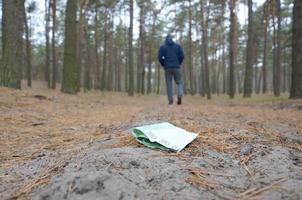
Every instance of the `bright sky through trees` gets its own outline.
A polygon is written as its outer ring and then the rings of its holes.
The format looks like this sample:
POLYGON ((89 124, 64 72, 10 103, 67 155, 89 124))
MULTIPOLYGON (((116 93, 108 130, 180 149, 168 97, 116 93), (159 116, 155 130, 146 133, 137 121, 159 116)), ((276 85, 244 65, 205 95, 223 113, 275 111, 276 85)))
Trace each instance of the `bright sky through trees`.
MULTIPOLYGON (((37 9, 32 15, 32 20, 31 24, 34 30, 33 38, 33 42, 35 43, 39 43, 44 42, 44 9, 45 11, 44 5, 44 1, 27 0, 27 4, 28 3, 35 1, 37 5, 37 9)), ((238 18, 241 24, 246 23, 247 17, 247 6, 242 4, 240 4, 238 8, 238 18)), ((134 12, 135 19, 134 24, 134 37, 138 39, 138 33, 139 23, 138 21, 139 9, 136 4, 134 12)), ((123 20, 125 24, 128 24, 129 19, 128 14, 128 12, 124 12, 125 16, 121 19, 123 20)), ((257 7, 263 4, 265 0, 254 0, 254 2, 257 7)), ((165 11, 163 11, 162 16, 162 17, 166 17, 165 11)), ((120 19, 118 17, 115 22, 118 23, 120 19)))

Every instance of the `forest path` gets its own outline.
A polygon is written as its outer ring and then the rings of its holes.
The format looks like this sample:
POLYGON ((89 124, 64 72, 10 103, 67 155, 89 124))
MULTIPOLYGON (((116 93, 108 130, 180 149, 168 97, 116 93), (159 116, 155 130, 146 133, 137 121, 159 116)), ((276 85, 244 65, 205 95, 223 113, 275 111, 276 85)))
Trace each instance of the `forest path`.
POLYGON ((261 100, 245 101, 237 100, 231 101, 224 98, 207 101, 197 97, 185 97, 183 106, 168 106, 164 96, 144 96, 128 97, 124 94, 91 92, 74 96, 66 95, 53 91, 47 91, 36 89, 21 91, 14 91, 1 88, 0 102, 1 110, 1 147, 0 195, 5 199, 30 197, 34 199, 94 199, 100 196, 104 199, 194 199, 198 198, 209 199, 249 199, 253 198, 266 199, 298 199, 302 197, 302 135, 302 122, 301 101, 278 100, 274 102, 261 100), (137 143, 130 134, 130 128, 141 125, 165 121, 199 134, 198 138, 179 154, 164 152, 147 148, 137 143))

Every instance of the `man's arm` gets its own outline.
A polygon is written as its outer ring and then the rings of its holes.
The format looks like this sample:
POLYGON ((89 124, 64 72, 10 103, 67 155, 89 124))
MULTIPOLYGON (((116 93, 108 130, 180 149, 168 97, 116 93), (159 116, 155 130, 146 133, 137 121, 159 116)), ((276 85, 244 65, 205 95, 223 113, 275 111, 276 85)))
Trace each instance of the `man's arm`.
POLYGON ((158 61, 160 62, 163 67, 164 65, 164 51, 163 53, 164 50, 162 46, 161 46, 158 52, 158 61))
POLYGON ((178 56, 179 62, 181 65, 184 59, 184 53, 182 48, 179 44, 179 51, 178 56))

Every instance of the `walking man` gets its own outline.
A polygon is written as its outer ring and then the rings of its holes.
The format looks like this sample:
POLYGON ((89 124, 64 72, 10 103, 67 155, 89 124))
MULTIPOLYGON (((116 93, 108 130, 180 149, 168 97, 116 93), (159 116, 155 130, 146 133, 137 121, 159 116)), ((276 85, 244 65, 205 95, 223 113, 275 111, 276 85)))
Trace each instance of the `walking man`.
POLYGON ((172 36, 168 34, 163 45, 159 48, 158 55, 158 59, 165 71, 165 76, 167 93, 169 104, 170 105, 174 104, 173 103, 173 77, 177 87, 177 103, 178 105, 182 104, 183 89, 182 78, 180 68, 184 58, 184 54, 181 46, 173 41, 172 36))

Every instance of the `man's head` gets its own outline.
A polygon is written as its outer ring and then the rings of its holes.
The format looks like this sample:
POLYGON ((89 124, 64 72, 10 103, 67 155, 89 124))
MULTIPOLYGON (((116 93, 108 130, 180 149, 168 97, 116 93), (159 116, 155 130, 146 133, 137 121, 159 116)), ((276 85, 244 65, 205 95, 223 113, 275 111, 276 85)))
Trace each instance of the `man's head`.
POLYGON ((174 44, 173 37, 171 34, 168 34, 166 37, 165 41, 166 45, 173 45, 174 44))

